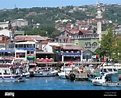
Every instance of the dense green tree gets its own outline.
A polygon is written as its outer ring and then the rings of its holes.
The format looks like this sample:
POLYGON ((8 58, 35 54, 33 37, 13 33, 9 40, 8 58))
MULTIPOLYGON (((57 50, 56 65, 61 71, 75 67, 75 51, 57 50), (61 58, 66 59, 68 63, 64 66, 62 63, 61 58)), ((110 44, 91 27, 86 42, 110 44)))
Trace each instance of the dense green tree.
POLYGON ((117 49, 116 45, 117 41, 115 40, 116 38, 116 36, 112 29, 113 28, 109 28, 108 32, 109 33, 102 35, 102 40, 98 43, 100 43, 100 46, 98 50, 97 51, 98 54, 100 54, 100 57, 103 58, 105 56, 111 59, 114 58, 114 54, 116 50, 117 52, 116 48, 117 49))
POLYGON ((102 39, 99 43, 101 44, 99 49, 97 49, 96 53, 101 55, 99 56, 102 58, 105 56, 109 58, 110 59, 121 61, 121 39, 119 38, 117 38, 117 34, 114 32, 112 28, 111 27, 108 31, 108 33, 103 35, 102 38, 102 39))
POLYGON ((114 49, 113 57, 121 61, 121 39, 119 38, 118 40, 116 36, 116 43, 114 49))

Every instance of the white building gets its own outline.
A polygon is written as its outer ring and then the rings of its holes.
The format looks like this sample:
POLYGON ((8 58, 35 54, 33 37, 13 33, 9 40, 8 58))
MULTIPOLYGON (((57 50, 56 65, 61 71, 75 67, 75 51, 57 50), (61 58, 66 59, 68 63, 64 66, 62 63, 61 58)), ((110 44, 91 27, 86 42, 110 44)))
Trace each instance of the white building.
POLYGON ((49 43, 42 47, 42 50, 44 50, 44 52, 53 52, 53 46, 60 46, 59 43, 49 43))
POLYGON ((11 22, 11 26, 13 27, 17 27, 15 26, 21 27, 28 26, 28 21, 27 21, 24 19, 16 19, 12 21, 11 22))
POLYGON ((0 35, 9 36, 7 37, 12 37, 12 31, 6 29, 2 29, 1 31, 0 29, 0 35))
POLYGON ((7 22, 0 22, 0 28, 4 28, 2 29, 7 28, 8 28, 9 22, 10 21, 5 21, 7 22))

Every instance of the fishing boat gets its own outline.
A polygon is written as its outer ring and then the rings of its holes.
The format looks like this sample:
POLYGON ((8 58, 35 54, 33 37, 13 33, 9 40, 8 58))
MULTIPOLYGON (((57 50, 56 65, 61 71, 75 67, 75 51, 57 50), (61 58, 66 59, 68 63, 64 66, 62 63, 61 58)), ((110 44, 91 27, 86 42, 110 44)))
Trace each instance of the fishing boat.
POLYGON ((100 68, 102 68, 104 73, 107 72, 116 72, 117 73, 118 71, 119 76, 119 80, 121 80, 121 63, 105 63, 103 64, 102 64, 100 68))
POLYGON ((13 74, 10 68, 6 67, 0 67, 0 82, 14 82, 18 80, 20 76, 21 75, 13 74))
POLYGON ((118 73, 106 73, 103 75, 98 76, 100 77, 95 77, 92 81, 93 85, 98 86, 120 86, 121 84, 119 82, 118 73))

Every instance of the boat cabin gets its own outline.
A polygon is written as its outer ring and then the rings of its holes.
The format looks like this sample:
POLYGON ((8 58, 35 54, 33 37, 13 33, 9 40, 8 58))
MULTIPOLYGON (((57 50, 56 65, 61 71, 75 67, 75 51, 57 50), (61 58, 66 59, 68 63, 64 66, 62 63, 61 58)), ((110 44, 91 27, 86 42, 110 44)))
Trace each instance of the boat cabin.
POLYGON ((108 73, 118 73, 118 69, 113 66, 105 66, 101 68, 100 72, 101 74, 108 73))
POLYGON ((9 68, 0 68, 0 75, 11 75, 11 72, 9 68))

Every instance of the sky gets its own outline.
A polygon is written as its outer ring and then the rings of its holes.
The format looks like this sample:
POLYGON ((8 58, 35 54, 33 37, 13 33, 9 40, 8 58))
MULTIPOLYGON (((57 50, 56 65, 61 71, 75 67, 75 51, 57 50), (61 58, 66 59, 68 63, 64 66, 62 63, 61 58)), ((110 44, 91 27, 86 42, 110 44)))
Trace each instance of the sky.
POLYGON ((19 8, 25 8, 40 7, 52 7, 67 6, 71 6, 69 5, 78 6, 85 5, 96 4, 98 2, 106 4, 121 4, 121 0, 0 0, 0 9, 12 9, 16 7, 19 8))

